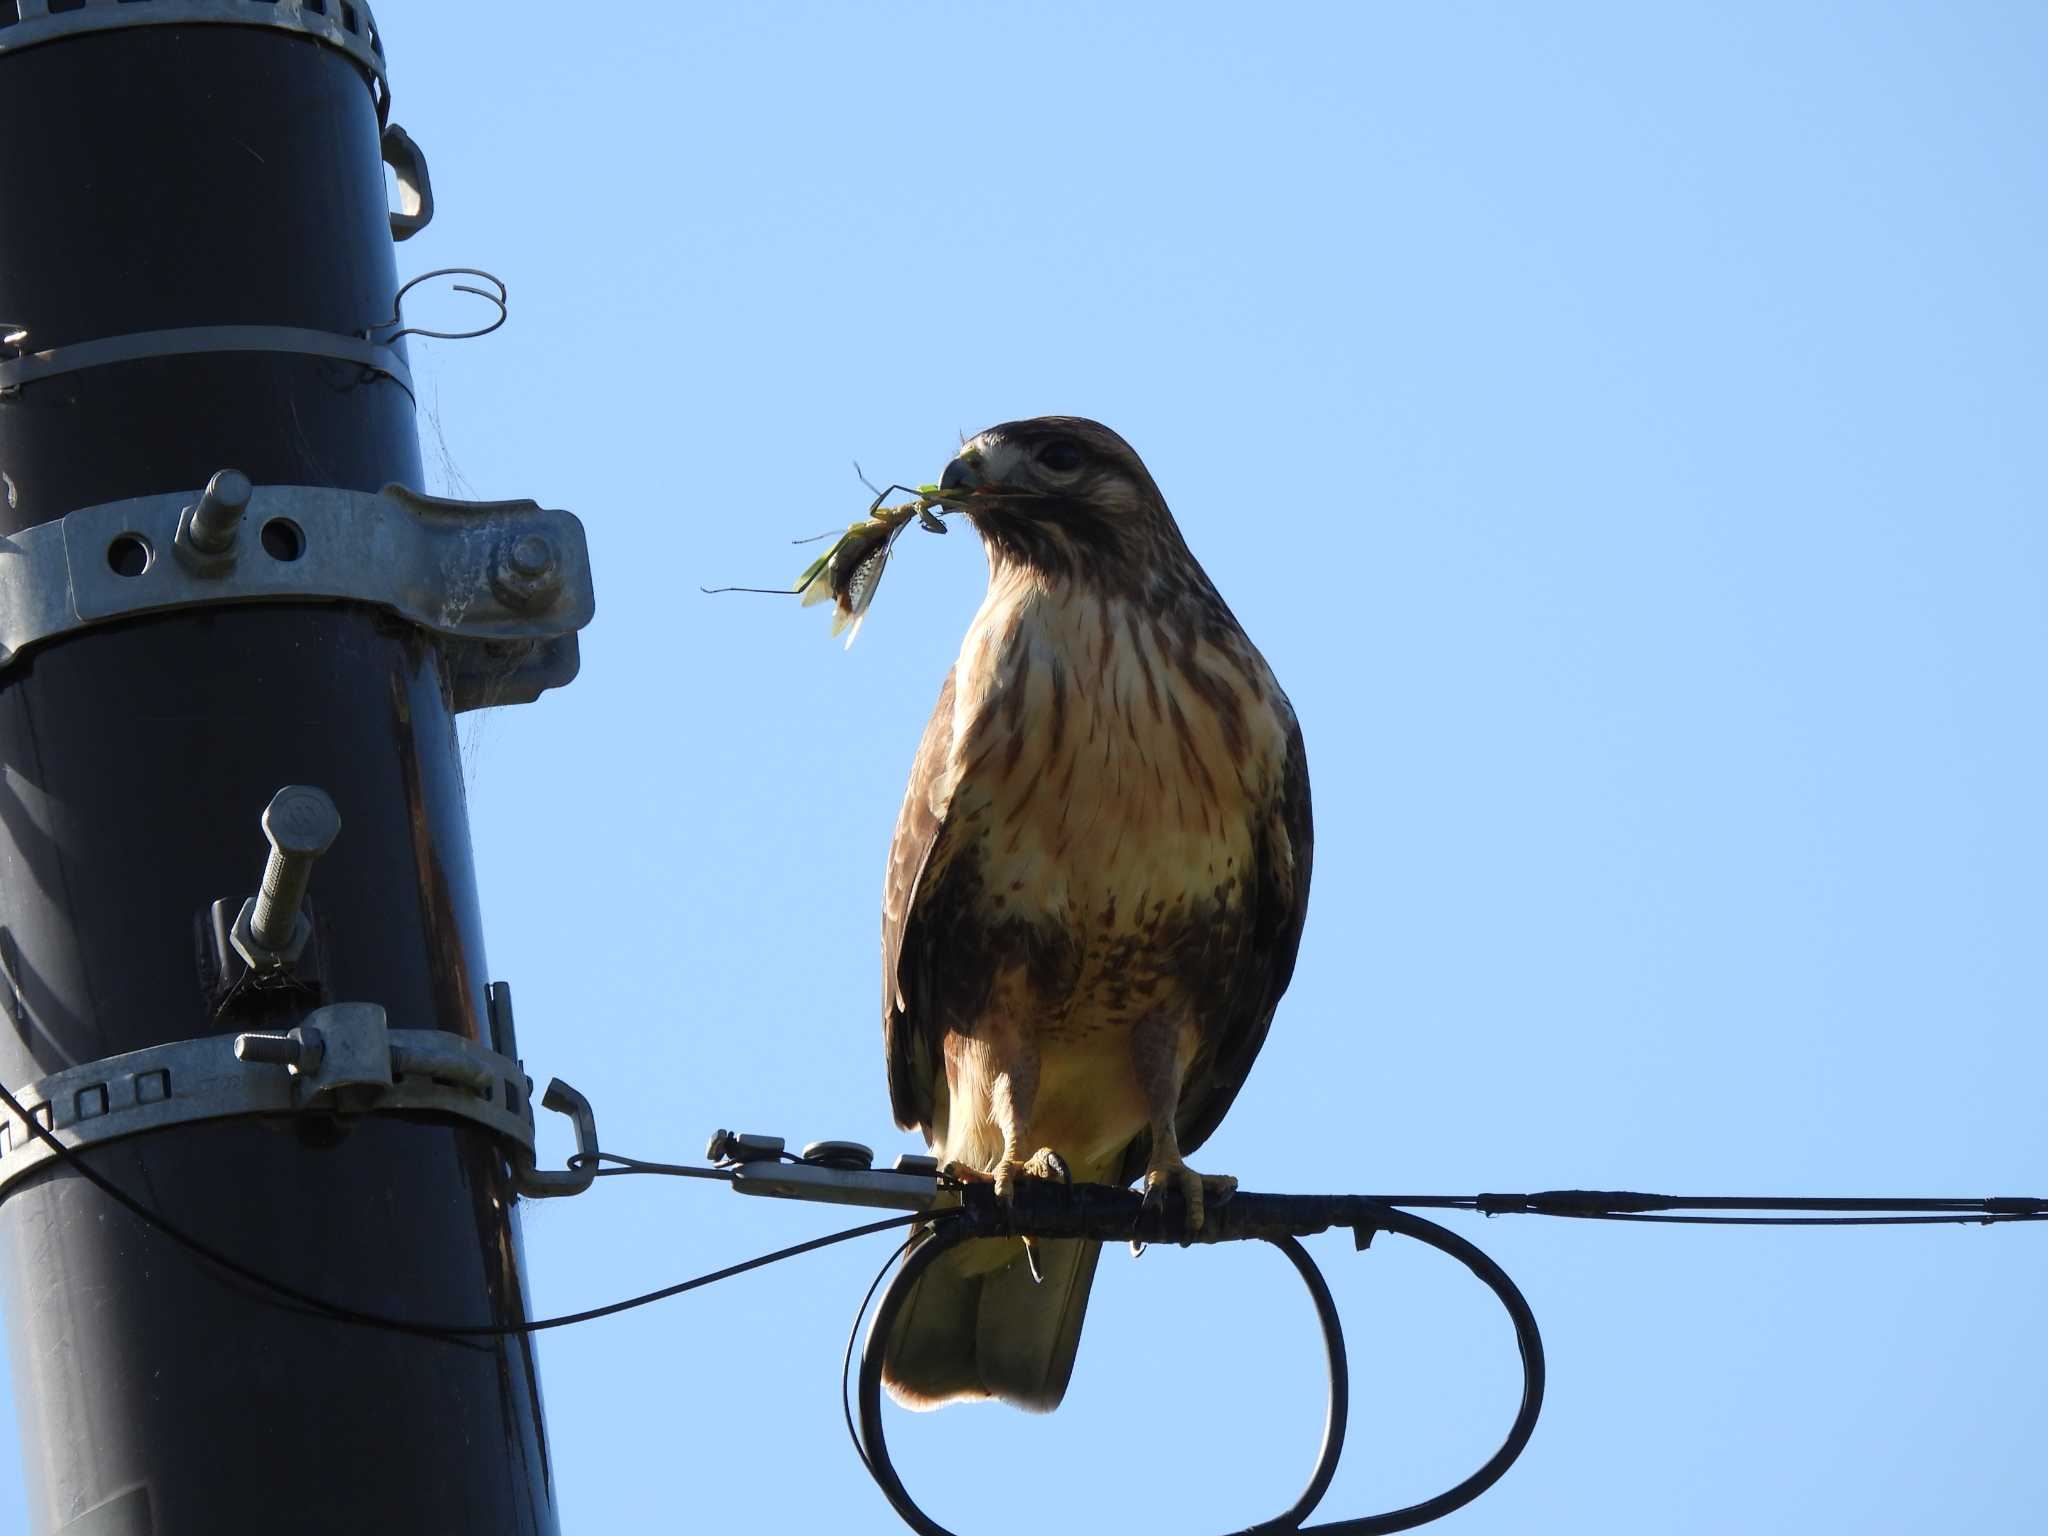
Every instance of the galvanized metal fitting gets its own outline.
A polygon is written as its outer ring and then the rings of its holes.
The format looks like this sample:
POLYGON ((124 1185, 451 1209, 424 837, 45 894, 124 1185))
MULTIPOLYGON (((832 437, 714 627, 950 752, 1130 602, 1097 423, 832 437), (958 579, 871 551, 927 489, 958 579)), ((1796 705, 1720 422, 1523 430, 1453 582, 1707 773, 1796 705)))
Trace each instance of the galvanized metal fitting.
POLYGON ((236 1035, 233 1046, 236 1059, 249 1064, 285 1065, 296 1072, 315 1069, 324 1057, 325 1041, 315 1030, 309 1035, 307 1026, 300 1026, 284 1033, 250 1032, 236 1035))
POLYGON ((315 786, 293 785, 279 790, 263 813, 261 824, 272 850, 266 862, 258 894, 244 901, 230 939, 243 960, 255 971, 270 971, 296 961, 310 938, 311 924, 302 909, 313 865, 330 848, 340 830, 340 817, 329 795, 315 786))
MULTIPOLYGON (((245 476, 215 475, 212 508, 186 490, 81 508, 12 536, 0 567, 0 673, 28 650, 89 626, 182 607, 248 602, 351 602, 383 609, 427 631, 436 639, 456 711, 526 702, 575 678, 578 665, 577 634, 596 610, 585 533, 574 515, 527 502, 468 502, 429 497, 395 484, 375 494, 332 487, 265 485, 252 487, 230 547, 234 557, 222 561, 158 558, 168 549, 209 558, 206 541, 220 542, 245 476)), ((12 364, 0 362, 0 390, 5 387, 12 364)))
POLYGON ((388 117, 390 97, 383 41, 367 0, 310 4, 295 0, 135 0, 19 0, 4 7, 10 21, 0 29, 0 55, 76 35, 155 25, 183 26, 225 24, 290 32, 344 52, 364 73, 380 123, 388 117))
POLYGON ((714 1132, 707 1146, 706 1161, 720 1165, 779 1159, 785 1148, 785 1141, 782 1137, 733 1132, 721 1128, 714 1132))
POLYGON ((247 1115, 270 1116, 301 1111, 449 1116, 490 1132, 502 1142, 518 1192, 531 1197, 573 1195, 591 1186, 601 1154, 593 1109, 583 1095, 557 1079, 549 1082, 541 1103, 573 1121, 577 1152, 568 1169, 537 1169, 531 1082, 516 1058, 451 1032, 435 1029, 390 1029, 381 1005, 343 1002, 317 1008, 290 1031, 208 1035, 77 1065, 13 1090, 35 1127, 0 1110, 0 1199, 12 1184, 58 1155, 50 1140, 73 1150, 173 1126, 247 1115))
POLYGON ((190 569, 201 575, 219 575, 233 568, 236 560, 239 527, 254 491, 248 476, 235 469, 223 469, 210 478, 198 502, 182 509, 173 547, 177 557, 190 569))
POLYGON ((544 532, 529 531, 509 535, 500 541, 494 554, 492 573, 492 587, 508 605, 521 610, 537 609, 551 602, 562 588, 561 558, 553 542, 544 532))

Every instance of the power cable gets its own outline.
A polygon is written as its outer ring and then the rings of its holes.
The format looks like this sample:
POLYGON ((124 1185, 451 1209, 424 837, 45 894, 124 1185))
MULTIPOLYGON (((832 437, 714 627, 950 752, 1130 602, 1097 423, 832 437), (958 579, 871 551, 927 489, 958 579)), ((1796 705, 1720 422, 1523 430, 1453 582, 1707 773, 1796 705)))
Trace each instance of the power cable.
MULTIPOLYGON (((438 1324, 388 1316, 331 1301, 259 1271, 193 1235, 122 1189, 60 1140, 2 1084, 0 1101, 67 1166, 143 1223, 201 1259, 266 1294, 271 1304, 357 1326, 477 1348, 476 1340, 528 1335, 618 1314, 820 1249, 876 1233, 918 1227, 887 1260, 864 1296, 842 1357, 841 1410, 857 1456, 902 1518, 923 1536, 951 1536, 915 1504, 893 1468, 881 1429, 881 1368, 890 1327, 924 1269, 959 1241, 1027 1235, 1202 1244, 1256 1238, 1279 1245, 1310 1288, 1330 1360, 1331 1404, 1322 1451, 1309 1486, 1289 1511, 1253 1529, 1254 1533, 1316 1532, 1331 1536, 1376 1536, 1429 1522, 1475 1498, 1505 1473, 1530 1438, 1543 1395, 1544 1361, 1534 1316, 1512 1281, 1479 1248, 1411 1212, 1415 1209, 1455 1210, 1485 1215, 1536 1214, 1568 1219, 1727 1225, 1849 1226, 2006 1223, 2048 1220, 2048 1200, 2031 1197, 1954 1198, 1671 1196, 1632 1191, 1554 1190, 1523 1194, 1373 1196, 1236 1194, 1212 1205, 1201 1232, 1190 1232, 1177 1194, 1162 1204, 1121 1188, 1022 1180, 1007 1205, 985 1184, 943 1182, 960 1206, 895 1216, 811 1239, 621 1301, 544 1319, 504 1324, 438 1324), (1424 1502, 1370 1517, 1303 1527, 1334 1473, 1348 1410, 1348 1377, 1341 1328, 1328 1287, 1296 1238, 1333 1227, 1349 1227, 1362 1249, 1379 1230, 1409 1236, 1451 1255, 1494 1290, 1514 1322, 1524 1370, 1523 1402, 1508 1436, 1486 1464, 1460 1484, 1424 1502), (861 1324, 897 1260, 903 1261, 881 1299, 860 1360, 858 1427, 848 1390, 861 1324)), ((634 1174, 733 1181, 733 1169, 666 1163, 597 1151, 577 1154, 569 1164, 601 1178, 634 1174)), ((778 1161, 808 1165, 812 1160, 781 1151, 778 1161)))

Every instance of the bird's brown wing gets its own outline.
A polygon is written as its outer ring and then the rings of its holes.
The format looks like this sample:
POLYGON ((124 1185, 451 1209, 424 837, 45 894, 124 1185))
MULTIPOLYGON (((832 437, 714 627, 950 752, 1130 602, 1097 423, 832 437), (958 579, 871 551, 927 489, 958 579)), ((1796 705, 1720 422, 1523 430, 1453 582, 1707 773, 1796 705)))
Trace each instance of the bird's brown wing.
POLYGON ((940 791, 952 745, 955 690, 953 673, 949 670, 915 758, 891 847, 885 881, 882 932, 882 1025, 893 1114, 901 1129, 928 1127, 933 1123, 935 1083, 942 1067, 935 990, 931 984, 932 945, 919 915, 928 870, 933 867, 945 830, 945 804, 934 804, 935 791, 940 791))
MULTIPOLYGON (((1298 724, 1290 719, 1287 755, 1277 789, 1259 828, 1247 938, 1231 985, 1198 1009, 1196 1019, 1200 1043, 1181 1097, 1176 1126, 1183 1156, 1196 1150, 1216 1128, 1232 1104, 1264 1042, 1278 1004, 1291 979, 1301 939, 1309 893, 1313 848, 1312 808, 1304 742, 1298 724)), ((1148 1166, 1151 1137, 1142 1132, 1125 1155, 1123 1174, 1125 1183, 1143 1176, 1148 1166)))

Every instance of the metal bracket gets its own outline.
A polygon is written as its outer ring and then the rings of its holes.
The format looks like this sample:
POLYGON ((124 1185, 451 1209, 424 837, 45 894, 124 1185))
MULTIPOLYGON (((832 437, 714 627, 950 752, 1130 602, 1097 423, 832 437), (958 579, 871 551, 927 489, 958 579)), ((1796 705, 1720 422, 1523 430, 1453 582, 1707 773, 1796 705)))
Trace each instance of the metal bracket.
POLYGON ((0 399, 16 395, 22 386, 67 373, 145 359, 217 353, 258 352, 309 355, 348 363, 389 377, 416 400, 412 377, 405 359, 394 346, 351 335, 283 325, 210 325, 141 332, 74 342, 36 352, 16 352, 0 361, 0 399))
MULTIPOLYGON (((28 1114, 72 1150, 198 1121, 321 1110, 347 1113, 403 1111, 445 1114, 485 1127, 505 1142, 519 1193, 537 1196, 572 1194, 588 1187, 593 1175, 581 1170, 537 1171, 531 1084, 520 1063, 467 1038, 437 1030, 389 1030, 381 1005, 345 1002, 316 1010, 294 1029, 281 1034, 218 1035, 153 1047, 67 1069, 15 1092, 28 1114)), ((0 1111, 0 1196, 18 1180, 58 1155, 11 1112, 0 1111)), ((570 1114, 576 1123, 579 1155, 598 1151, 594 1114, 583 1096, 557 1079, 548 1085, 543 1105, 570 1114)))
POLYGON ((390 96, 382 37, 366 0, 313 6, 290 0, 122 0, 119 4, 104 0, 65 4, 60 0, 14 0, 12 23, 0 28, 0 54, 80 34, 154 25, 228 24, 290 31, 343 51, 365 72, 380 122, 388 115, 390 96))
POLYGON ((400 125, 393 123, 384 127, 381 138, 382 159, 395 173, 400 192, 401 207, 388 215, 393 242, 402 242, 417 234, 431 223, 434 213, 434 202, 429 169, 424 153, 400 125))
POLYGON ((718 1130, 709 1141, 707 1159, 730 1172, 730 1185, 737 1193, 829 1203, 920 1211, 950 1208, 959 1204, 958 1191, 939 1184, 937 1160, 922 1154, 901 1154, 889 1172, 871 1168, 873 1153, 861 1144, 849 1142, 815 1142, 805 1147, 802 1160, 786 1161, 783 1138, 718 1130))
POLYGON ((187 606, 259 601, 356 601, 388 609, 441 637, 457 710, 526 702, 573 679, 580 663, 575 632, 590 623, 595 605, 584 531, 575 515, 527 501, 473 502, 432 497, 393 484, 376 493, 308 486, 254 487, 228 564, 207 567, 172 556, 192 493, 171 493, 91 506, 0 541, 0 670, 35 645, 92 625, 187 606))

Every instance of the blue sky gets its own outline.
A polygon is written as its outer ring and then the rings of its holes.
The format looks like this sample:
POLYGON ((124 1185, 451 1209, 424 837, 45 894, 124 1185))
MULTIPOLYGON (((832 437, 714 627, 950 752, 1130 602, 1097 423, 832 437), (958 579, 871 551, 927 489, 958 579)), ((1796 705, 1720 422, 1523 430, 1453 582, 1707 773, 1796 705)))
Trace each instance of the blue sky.
MULTIPOLYGON (((1198 555, 1278 672, 1304 722, 1317 800, 1316 882, 1298 975, 1248 1087, 1198 1163, 1263 1189, 1468 1191, 1577 1185, 1710 1193, 2048 1193, 2041 1017, 2048 1000, 2043 387, 2048 351, 2048 13, 2033 5, 650 7, 381 3, 399 119, 430 155, 440 213, 399 264, 488 266, 511 284, 507 330, 414 350, 432 488, 569 506, 589 527, 600 609, 572 689, 467 722, 463 744, 493 972, 514 984, 528 1069, 584 1089, 618 1151, 687 1160, 716 1126, 911 1147, 890 1125, 875 1004, 881 865, 914 745, 983 582, 972 534, 908 536, 853 650, 789 601, 699 595, 699 584, 788 581, 809 555, 787 541, 846 522, 868 499, 853 477, 933 478, 963 431, 1042 411, 1097 416, 1145 455, 1198 555)), ((1642 1227, 1455 1217, 1518 1279, 1545 1329, 1552 1391, 1529 1453, 1447 1532, 2034 1531, 2047 1411, 2042 1228, 1790 1231, 1642 1227)), ((1050 1419, 972 1408, 893 1422, 898 1463, 935 1516, 964 1531, 1235 1529, 1291 1501, 1313 1457, 1322 1390, 1307 1304, 1275 1254, 1240 1249, 1105 1256, 1070 1397, 1050 1419)), ((565 1530, 899 1530, 842 1439, 835 1393, 846 1323, 888 1244, 875 1238, 541 1342, 565 1530)), ((1484 1458, 1512 1413, 1512 1340, 1481 1290, 1437 1256, 1385 1239, 1360 1256, 1340 1237, 1314 1242, 1345 1310, 1357 1376, 1350 1455, 1321 1512, 1331 1519, 1427 1497, 1484 1458)), ((831 1228, 841 1212, 740 1200, 707 1185, 621 1180, 525 1214, 534 1304, 545 1313, 598 1304, 831 1228)), ((19 1495, 0 1485, 0 1532, 22 1529, 19 1495)))

